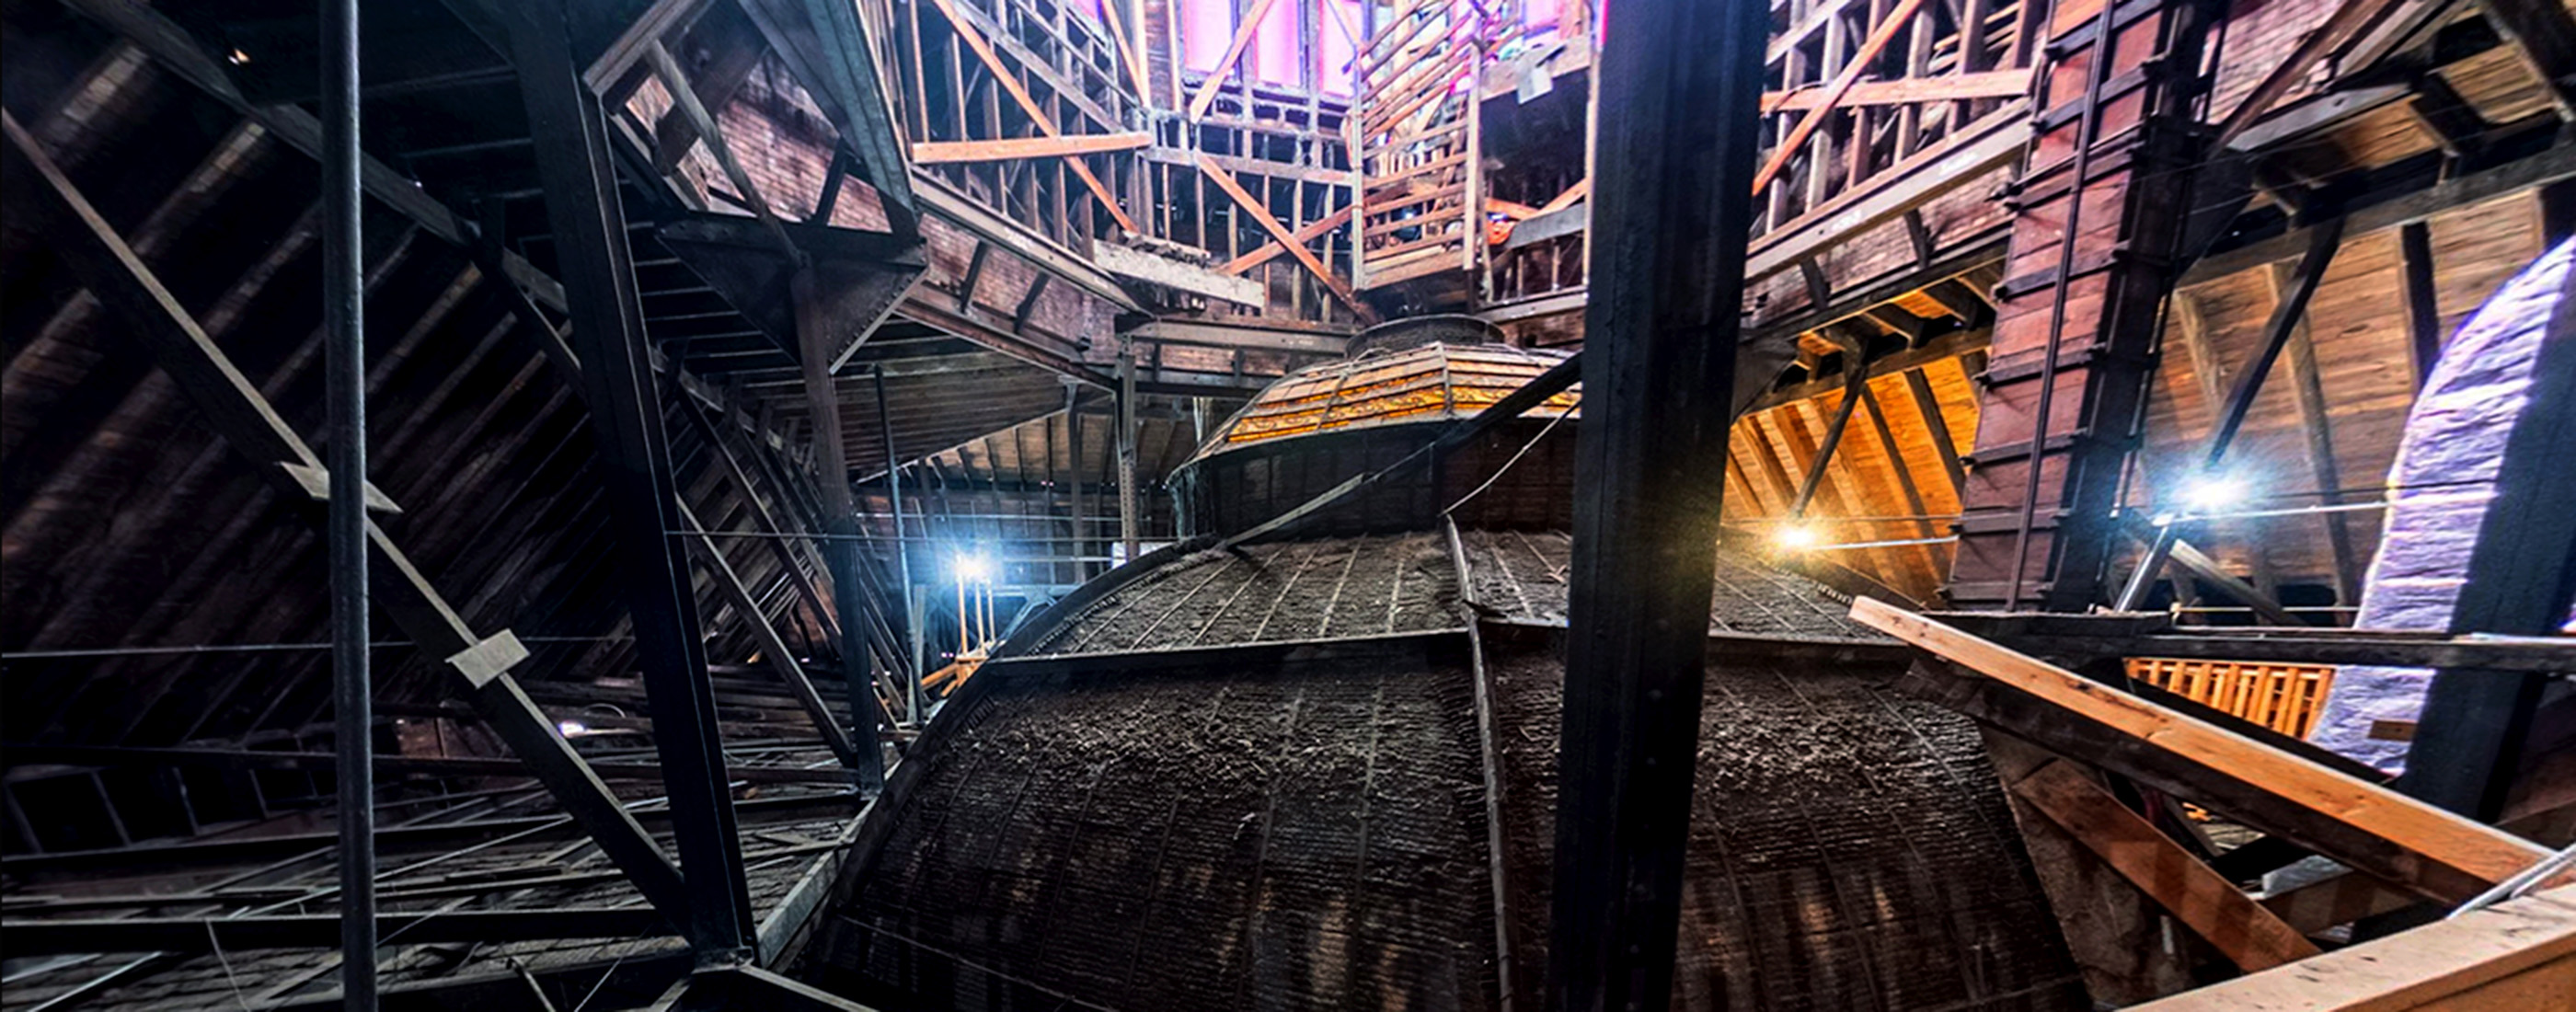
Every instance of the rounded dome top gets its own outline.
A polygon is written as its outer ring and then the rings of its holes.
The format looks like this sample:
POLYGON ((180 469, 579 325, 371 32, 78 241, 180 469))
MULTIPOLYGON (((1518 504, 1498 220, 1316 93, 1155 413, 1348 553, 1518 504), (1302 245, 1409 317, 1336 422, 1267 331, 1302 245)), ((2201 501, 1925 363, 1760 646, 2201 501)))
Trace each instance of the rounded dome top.
MULTIPOLYGON (((1564 353, 1483 343, 1467 344, 1436 341, 1395 349, 1373 348, 1346 360, 1318 364, 1293 372, 1268 386, 1217 430, 1192 458, 1192 462, 1244 445, 1304 435, 1473 416, 1567 357, 1564 353)), ((1529 411, 1525 417, 1551 418, 1574 414, 1579 396, 1571 391, 1559 394, 1529 411)))

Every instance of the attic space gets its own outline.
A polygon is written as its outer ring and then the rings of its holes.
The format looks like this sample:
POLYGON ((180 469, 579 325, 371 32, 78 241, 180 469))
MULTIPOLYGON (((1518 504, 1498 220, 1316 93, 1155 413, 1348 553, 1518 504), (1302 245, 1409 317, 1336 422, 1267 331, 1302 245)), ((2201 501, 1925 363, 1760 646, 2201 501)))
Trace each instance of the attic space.
POLYGON ((1235 1010, 2021 1012, 2576 1009, 2576 109, 2576 0, 4 0, 0 42, 0 1012, 1231 1012, 1235 1010))

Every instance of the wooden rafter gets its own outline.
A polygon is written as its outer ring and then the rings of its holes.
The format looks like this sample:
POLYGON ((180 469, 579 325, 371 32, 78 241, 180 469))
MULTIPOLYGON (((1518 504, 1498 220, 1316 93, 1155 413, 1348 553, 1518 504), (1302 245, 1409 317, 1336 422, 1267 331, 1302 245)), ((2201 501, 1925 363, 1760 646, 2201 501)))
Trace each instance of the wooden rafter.
POLYGON ((2538 844, 2275 749, 1927 618, 1864 597, 1852 606, 1854 620, 1903 640, 1946 663, 1919 665, 1913 686, 1970 715, 2054 750, 2089 749, 2086 760, 2221 810, 2420 894, 2459 902, 2523 870, 2550 852, 2538 844))
MULTIPOLYGON (((932 0, 962 41, 972 50, 997 82, 1022 109, 1041 134, 1048 138, 1062 136, 1061 128, 1028 91, 1017 75, 1006 66, 991 44, 955 6, 954 0, 932 0)), ((1088 188, 1121 228, 1131 233, 1141 233, 1139 226, 1120 206, 1113 192, 1078 156, 1068 155, 1064 157, 1067 168, 1088 188)))
POLYGON ((2009 786, 2012 792, 2026 801, 2248 973, 2319 954, 2317 946, 2121 802, 2093 778, 2063 759, 2049 762, 2009 786))
POLYGON ((1105 134, 1071 134, 1049 137, 947 142, 916 142, 911 147, 911 158, 916 165, 1065 157, 1139 149, 1151 145, 1151 134, 1139 131, 1105 134))
POLYGON ((1234 177, 1202 154, 1196 158, 1202 172, 1231 198, 1244 213, 1266 232, 1333 294, 1365 322, 1373 324, 1380 321, 1378 314, 1359 298, 1348 283, 1331 272, 1297 236, 1271 216, 1260 200, 1244 189, 1234 177))

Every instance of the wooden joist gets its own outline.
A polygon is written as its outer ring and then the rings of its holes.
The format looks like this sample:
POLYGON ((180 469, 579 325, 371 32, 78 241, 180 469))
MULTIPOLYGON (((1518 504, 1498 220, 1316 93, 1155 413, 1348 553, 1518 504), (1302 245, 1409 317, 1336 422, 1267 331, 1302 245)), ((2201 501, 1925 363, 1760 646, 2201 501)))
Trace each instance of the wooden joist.
POLYGON ((2009 787, 2245 971, 2257 971, 2318 954, 2317 946, 2118 800, 2105 787, 2066 760, 2049 762, 2009 787))
POLYGON ((2566 887, 2521 898, 2282 967, 2134 1007, 2135 1012, 2233 1012, 2251 1009, 2299 1009, 2314 1012, 2398 1012, 2409 1009, 2482 1010, 2566 1008, 2576 989, 2576 887, 2566 887))
POLYGON ((1057 136, 993 140, 941 142, 917 142, 911 145, 910 154, 914 164, 940 164, 1074 156, 1139 149, 1151 144, 1151 135, 1140 131, 1100 134, 1065 134, 1057 136))
POLYGON ((1895 636, 1940 659, 1919 664, 1905 687, 2007 732, 2215 809, 2429 898, 2459 903, 2548 854, 2537 844, 2268 747, 1922 616, 1863 598, 1851 610, 1855 620, 1895 636))
MULTIPOLYGON (((2032 83, 2029 69, 2013 69, 1928 77, 1862 82, 1852 85, 1838 105, 1842 107, 1909 104, 1970 99, 2017 97, 2028 93, 2032 83)), ((1762 108, 1766 114, 1812 110, 1824 107, 1826 91, 1815 86, 1765 94, 1762 108)))

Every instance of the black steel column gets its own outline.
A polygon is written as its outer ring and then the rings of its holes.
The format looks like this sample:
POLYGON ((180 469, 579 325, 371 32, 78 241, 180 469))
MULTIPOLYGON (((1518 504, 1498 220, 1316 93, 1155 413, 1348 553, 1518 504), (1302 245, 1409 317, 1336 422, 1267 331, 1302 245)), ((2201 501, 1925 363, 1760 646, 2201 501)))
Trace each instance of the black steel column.
POLYGON ((337 761, 337 806, 344 1006, 353 1012, 373 1012, 377 1004, 374 833, 368 553, 365 357, 363 333, 364 267, 361 239, 357 0, 327 0, 321 12, 324 244, 326 391, 329 420, 327 538, 329 550, 337 761))
MULTIPOLYGON (((2566 449, 2576 445, 2576 269, 2562 277, 2546 335, 2536 351, 2524 410, 2507 439, 2495 486, 2455 604, 2450 629, 2453 634, 2551 635, 2565 622, 2576 588, 2576 473, 2565 461, 2566 449)), ((2522 749, 2548 676, 2519 672, 2444 669, 2434 675, 2399 787, 2410 795, 2469 817, 2491 821, 2500 815, 2521 761, 2522 749)))
POLYGON ((1547 1006, 1565 1010, 1662 1009, 1669 1003, 1703 681, 1747 242, 1767 18, 1764 3, 1624 0, 1611 6, 1600 67, 1593 196, 1594 248, 1578 449, 1547 1006))
MULTIPOLYGON (((906 604, 906 622, 912 622, 910 603, 912 596, 913 574, 903 509, 900 470, 903 461, 898 452, 896 434, 892 431, 883 364, 878 364, 871 369, 878 424, 887 457, 886 471, 890 513, 892 518, 895 550, 896 586, 906 604)), ((906 679, 905 714, 915 726, 922 722, 920 684, 923 675, 916 652, 914 668, 906 679)), ((898 645, 889 641, 883 645, 885 655, 890 659, 897 654, 898 645)))
POLYGON ((601 103, 585 84, 572 53, 562 0, 514 5, 513 56, 530 122, 541 184, 573 325, 572 334, 614 525, 640 667, 646 685, 689 905, 685 932, 701 959, 727 959, 751 947, 754 927, 685 546, 672 532, 682 530, 658 401, 601 103))

